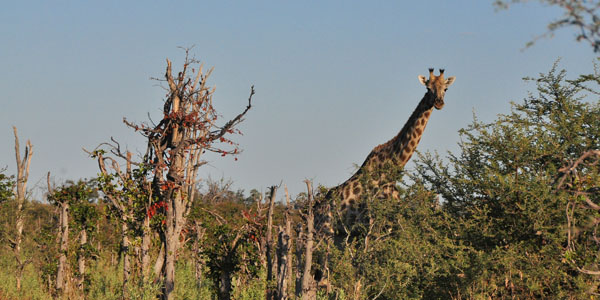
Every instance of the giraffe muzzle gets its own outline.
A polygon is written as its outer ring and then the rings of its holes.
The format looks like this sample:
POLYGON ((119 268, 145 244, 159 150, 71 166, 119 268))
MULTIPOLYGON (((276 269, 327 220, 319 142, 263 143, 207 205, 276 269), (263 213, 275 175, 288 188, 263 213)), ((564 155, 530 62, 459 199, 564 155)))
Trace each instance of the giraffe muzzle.
POLYGON ((445 103, 444 104, 444 100, 440 99, 436 99, 434 102, 434 107, 438 110, 442 109, 445 103))

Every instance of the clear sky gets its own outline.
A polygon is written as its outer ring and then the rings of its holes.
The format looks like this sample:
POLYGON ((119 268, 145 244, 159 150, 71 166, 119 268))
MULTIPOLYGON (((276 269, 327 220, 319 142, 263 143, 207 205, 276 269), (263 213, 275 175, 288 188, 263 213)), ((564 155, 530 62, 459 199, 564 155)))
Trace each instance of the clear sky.
POLYGON ((213 156, 201 172, 202 178, 231 178, 235 188, 264 190, 270 185, 286 183, 294 195, 304 190, 303 180, 307 178, 326 186, 334 186, 346 180, 374 146, 389 140, 400 130, 426 90, 416 79, 419 74, 426 75, 428 67, 443 68, 457 79, 446 95, 446 104, 442 111, 434 111, 418 149, 422 151, 456 151, 459 138, 457 131, 470 123, 474 111, 482 121, 492 121, 498 113, 509 113, 511 101, 521 101, 534 86, 523 82, 520 78, 548 71, 556 59, 561 58, 560 64, 572 76, 593 71, 594 53, 589 45, 574 42, 575 31, 563 30, 554 38, 542 40, 526 51, 520 51, 531 38, 545 31, 546 24, 560 15, 559 10, 532 3, 516 5, 507 11, 495 12, 491 0, 426 1, 3 1, 0 15, 0 167, 7 167, 10 174, 16 173, 12 125, 18 126, 22 143, 29 138, 34 146, 29 187, 39 184, 38 194, 44 186, 46 172, 51 171, 57 182, 97 175, 97 164, 80 149, 91 149, 113 137, 133 151, 145 151, 144 140, 123 125, 122 118, 146 122, 148 113, 158 120, 164 92, 151 78, 164 75, 165 57, 181 63, 184 53, 176 47, 196 45, 192 52, 206 65, 215 67, 211 83, 216 86, 215 105, 225 118, 232 118, 245 107, 251 84, 255 86, 254 106, 240 128, 245 134, 237 139, 244 151, 237 160, 213 156))

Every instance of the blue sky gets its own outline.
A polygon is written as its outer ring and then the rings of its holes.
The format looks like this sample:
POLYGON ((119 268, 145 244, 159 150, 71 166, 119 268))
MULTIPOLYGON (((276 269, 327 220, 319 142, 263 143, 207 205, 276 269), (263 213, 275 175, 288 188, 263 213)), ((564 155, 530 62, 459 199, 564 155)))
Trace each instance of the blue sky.
POLYGON ((202 178, 231 178, 235 188, 264 190, 270 185, 286 183, 294 195, 304 190, 302 180, 308 178, 326 186, 333 186, 347 179, 373 147, 390 139, 399 131, 425 92, 417 79, 418 74, 426 75, 428 67, 443 68, 458 79, 446 94, 446 105, 442 111, 434 111, 418 149, 422 151, 456 151, 459 138, 457 131, 470 123, 474 112, 482 121, 492 121, 498 113, 509 113, 511 101, 521 101, 535 86, 523 82, 520 78, 548 71, 556 59, 561 58, 560 66, 572 76, 593 71, 594 54, 588 45, 574 42, 574 30, 561 30, 554 38, 541 40, 532 48, 520 51, 528 40, 545 31, 546 24, 560 15, 559 10, 532 2, 511 7, 508 11, 495 12, 492 1, 470 0, 440 1, 49 1, 12 1, 3 3, 0 12, 0 141, 0 167, 8 166, 8 173, 15 173, 12 125, 18 126, 21 140, 31 139, 34 148, 29 187, 38 184, 43 189, 46 172, 51 171, 57 182, 93 176, 98 172, 95 161, 87 157, 81 148, 91 149, 113 137, 133 151, 145 151, 144 139, 123 126, 122 119, 147 121, 147 113, 159 119, 164 91, 149 77, 162 77, 166 57, 181 63, 184 53, 176 47, 195 45, 192 53, 206 65, 216 67, 210 83, 216 86, 215 105, 225 118, 233 117, 245 106, 251 84, 255 86, 254 106, 240 128, 245 134, 237 139, 244 151, 237 160, 213 156, 201 172, 202 178))

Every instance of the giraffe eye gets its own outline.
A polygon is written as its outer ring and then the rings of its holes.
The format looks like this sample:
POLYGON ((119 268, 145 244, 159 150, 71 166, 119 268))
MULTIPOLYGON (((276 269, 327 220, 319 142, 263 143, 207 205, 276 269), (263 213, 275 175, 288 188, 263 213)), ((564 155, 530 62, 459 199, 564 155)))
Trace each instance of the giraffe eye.
POLYGON ((444 91, 447 91, 448 88, 445 88, 444 91))

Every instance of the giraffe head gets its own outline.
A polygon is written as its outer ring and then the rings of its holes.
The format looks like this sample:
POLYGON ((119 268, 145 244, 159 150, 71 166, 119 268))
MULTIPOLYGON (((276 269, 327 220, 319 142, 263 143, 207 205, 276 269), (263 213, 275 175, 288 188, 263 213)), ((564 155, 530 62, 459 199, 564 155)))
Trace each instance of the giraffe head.
POLYGON ((429 79, 421 75, 417 76, 420 82, 427 87, 427 93, 430 97, 427 97, 433 101, 433 105, 437 110, 441 109, 444 105, 444 96, 446 91, 450 85, 454 82, 455 78, 454 76, 448 77, 446 80, 444 77, 444 69, 440 69, 440 75, 435 77, 433 68, 429 68, 429 79))

